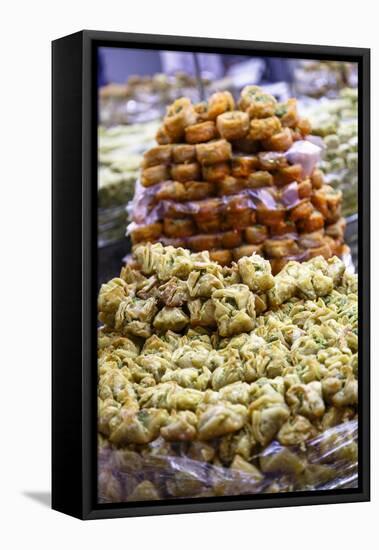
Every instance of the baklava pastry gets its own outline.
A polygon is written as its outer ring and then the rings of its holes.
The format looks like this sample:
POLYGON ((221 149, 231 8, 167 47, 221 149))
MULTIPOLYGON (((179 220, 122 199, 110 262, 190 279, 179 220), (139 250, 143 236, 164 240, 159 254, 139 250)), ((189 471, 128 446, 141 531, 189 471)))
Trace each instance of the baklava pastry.
POLYGON ((331 258, 332 254, 331 248, 330 247, 328 243, 324 243, 324 244, 318 247, 310 248, 306 251, 308 251, 309 258, 313 258, 319 256, 321 256, 327 259, 331 258))
POLYGON ((302 181, 303 182, 298 183, 297 188, 298 195, 300 199, 310 198, 312 193, 312 185, 311 180, 308 178, 302 181))
POLYGON ((176 144, 172 146, 172 159, 174 163, 191 163, 196 161, 196 150, 194 145, 186 144, 176 144))
POLYGON ((187 237, 193 235, 195 228, 194 222, 190 219, 175 219, 165 218, 163 224, 163 228, 164 234, 168 237, 178 238, 187 237))
POLYGON ((217 129, 221 137, 228 140, 234 140, 244 138, 247 134, 249 130, 250 123, 248 114, 240 111, 229 111, 222 114, 217 117, 217 129))
POLYGON ((253 140, 265 140, 272 137, 275 134, 281 131, 281 126, 279 118, 275 116, 271 116, 267 118, 257 119, 252 119, 250 122, 249 138, 253 140))
POLYGON ((156 142, 160 145, 166 145, 171 143, 171 140, 169 136, 166 132, 163 126, 159 128, 155 136, 155 138, 156 142))
POLYGON ((250 118, 263 118, 270 117, 275 114, 275 112, 277 105, 276 99, 271 95, 262 91, 262 89, 256 86, 246 86, 241 92, 239 104, 240 109, 247 112, 250 118))
POLYGON ((279 170, 288 166, 288 162, 285 155, 283 153, 275 151, 268 151, 266 152, 262 152, 258 153, 258 164, 260 169, 262 170, 271 172, 279 170))
POLYGON ((220 265, 224 266, 228 265, 232 262, 233 258, 232 252, 230 250, 226 249, 220 249, 216 250, 210 250, 209 253, 211 260, 214 261, 218 262, 220 265))
POLYGON ((262 252, 262 245, 260 244, 246 244, 248 245, 243 245, 234 249, 233 252, 233 257, 235 261, 237 261, 241 258, 245 256, 250 256, 256 253, 259 254, 262 252))
POLYGON ((218 195, 222 197, 222 196, 226 196, 231 195, 238 193, 246 187, 246 181, 242 179, 231 176, 226 176, 221 180, 217 183, 218 195))
POLYGON ((303 233, 299 235, 298 240, 298 244, 303 248, 309 249, 310 248, 318 248, 324 244, 325 234, 324 229, 320 229, 311 233, 303 233))
POLYGON ((185 139, 187 143, 191 144, 195 144, 209 141, 216 137, 216 127, 214 121, 205 121, 189 126, 185 130, 185 139))
POLYGON ((312 195, 312 202, 317 209, 322 213, 326 221, 333 223, 339 219, 341 214, 342 192, 334 189, 330 186, 324 185, 321 189, 315 190, 312 195))
POLYGON ((232 149, 230 143, 224 139, 220 139, 208 143, 200 144, 196 145, 196 153, 198 161, 202 164, 206 165, 218 163, 230 160, 231 158, 232 149))
POLYGON ((264 250, 267 255, 271 258, 283 258, 283 257, 296 255, 300 251, 294 239, 267 239, 264 243, 264 250))
POLYGON ((256 245, 263 243, 268 237, 268 228, 263 225, 258 224, 253 226, 247 227, 244 231, 246 243, 256 245))
POLYGON ((242 238, 241 231, 237 230, 238 229, 234 229, 232 230, 226 231, 220 234, 220 242, 222 247, 228 249, 236 248, 242 244, 242 238))
POLYGON ((185 201, 196 201, 211 197, 215 193, 215 189, 214 184, 204 181, 187 181, 182 184, 185 190, 185 201))
POLYGON ((250 188, 258 188, 272 186, 274 182, 273 176, 270 172, 258 170, 250 174, 250 175, 246 180, 246 186, 250 188))
POLYGON ((296 226, 294 222, 290 220, 283 220, 277 223, 272 223, 270 226, 270 235, 273 237, 277 237, 286 235, 291 234, 295 235, 297 233, 296 226))
POLYGON ((284 103, 278 104, 275 114, 280 118, 281 123, 283 127, 287 127, 294 128, 296 127, 299 119, 297 109, 297 100, 294 98, 290 98, 284 103))
POLYGON ((225 220, 227 227, 237 228, 235 229, 247 227, 251 224, 251 207, 249 203, 249 198, 243 195, 238 195, 230 197, 227 203, 225 211, 225 220))
POLYGON ((299 220, 296 225, 300 232, 311 233, 320 229, 324 228, 324 218, 320 211, 314 210, 309 216, 308 218, 303 218, 299 220))
POLYGON ((345 218, 341 218, 341 219, 334 223, 327 226, 325 230, 326 234, 334 239, 341 240, 344 238, 344 235, 346 227, 346 222, 345 218))
POLYGON ((315 169, 311 175, 310 177, 313 189, 320 189, 324 184, 324 175, 322 171, 318 169, 315 169))
POLYGON ((263 140, 262 144, 264 148, 268 151, 286 151, 290 148, 293 143, 292 135, 289 128, 284 128, 284 129, 276 133, 269 138, 263 140))
POLYGON ((188 245, 193 251, 197 252, 205 250, 211 250, 219 247, 221 243, 221 239, 220 234, 198 234, 192 236, 188 238, 188 245))
POLYGON ((275 173, 274 177, 274 181, 275 185, 279 186, 283 186, 291 183, 295 181, 300 182, 304 179, 303 174, 303 167, 299 164, 294 164, 280 169, 275 173))
POLYGON ((186 191, 183 183, 169 180, 170 181, 163 182, 159 187, 156 192, 155 197, 158 202, 164 200, 168 200, 181 201, 185 199, 185 193, 186 191))
POLYGON ((312 127, 310 121, 306 118, 300 118, 298 121, 297 126, 303 137, 307 136, 308 135, 312 132, 312 127))
POLYGON ((308 219, 310 215, 311 215, 314 209, 310 200, 306 199, 304 199, 304 200, 292 208, 289 215, 291 221, 296 222, 300 221, 298 220, 308 219))
POLYGON ((159 165, 153 166, 143 169, 141 175, 141 183, 144 187, 148 187, 156 184, 170 179, 169 168, 165 165, 161 164, 159 165))
POLYGON ((143 158, 142 166, 145 168, 162 164, 169 164, 171 160, 172 146, 170 145, 159 145, 148 150, 144 153, 143 158))
POLYGON ((195 180, 199 180, 201 176, 201 168, 198 162, 192 162, 194 163, 173 164, 171 167, 171 179, 181 182, 185 182, 195 180))
POLYGON ((208 100, 207 118, 210 120, 214 120, 220 115, 228 111, 232 111, 235 107, 235 103, 233 97, 231 93, 227 91, 217 92, 211 95, 208 100))
POLYGON ((246 178, 255 170, 259 169, 260 165, 260 161, 256 155, 233 155, 231 166, 231 175, 236 178, 246 178))
POLYGON ((131 236, 132 244, 143 242, 154 242, 158 239, 162 232, 163 226, 162 228, 162 223, 156 222, 158 223, 149 224, 141 226, 136 227, 132 232, 131 236))
POLYGON ((262 205, 258 207, 256 212, 257 220, 258 224, 269 226, 274 226, 284 221, 286 213, 285 209, 279 205, 273 208, 269 208, 262 205))
POLYGON ((164 121, 164 129, 166 133, 170 138, 171 141, 176 142, 183 139, 186 127, 195 124, 197 120, 197 114, 191 102, 188 98, 183 97, 174 101, 172 105, 167 108, 167 112, 164 121))
POLYGON ((215 164, 205 165, 202 167, 202 171, 203 179, 210 182, 217 182, 221 180, 230 174, 230 167, 228 162, 221 162, 215 164))

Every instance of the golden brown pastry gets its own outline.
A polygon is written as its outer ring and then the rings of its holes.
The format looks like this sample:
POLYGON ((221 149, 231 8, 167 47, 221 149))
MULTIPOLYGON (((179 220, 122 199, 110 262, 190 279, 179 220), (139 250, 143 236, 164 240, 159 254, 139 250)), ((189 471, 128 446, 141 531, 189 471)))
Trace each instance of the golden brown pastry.
POLYGON ((200 231, 205 233, 219 231, 221 223, 221 208, 222 204, 219 199, 215 198, 206 200, 200 202, 198 206, 198 211, 194 215, 195 221, 200 231))
POLYGON ((292 135, 289 128, 285 128, 266 139, 264 139, 262 143, 263 147, 268 151, 286 151, 290 148, 293 143, 292 135))
POLYGON ((274 208, 268 208, 263 205, 258 207, 256 214, 258 224, 266 225, 269 226, 276 225, 281 222, 284 222, 286 212, 284 208, 278 205, 274 208))
POLYGON ((249 137, 253 140, 265 140, 269 138, 275 134, 281 131, 281 127, 280 120, 275 116, 270 116, 270 117, 259 119, 252 119, 250 123, 249 137))
POLYGON ((279 186, 283 186, 293 182, 294 181, 300 182, 304 179, 302 166, 299 164, 295 164, 287 167, 281 168, 275 173, 274 177, 274 181, 275 185, 279 186))
POLYGON ((245 239, 248 244, 260 244, 265 241, 268 237, 268 230, 266 226, 257 224, 257 225, 252 226, 245 229, 245 239))
POLYGON ((262 89, 257 86, 246 86, 241 92, 239 103, 239 107, 242 111, 246 111, 250 118, 265 118, 274 115, 277 105, 276 99, 271 95, 262 91, 262 89))
POLYGON ((235 107, 235 103, 233 97, 231 93, 227 91, 217 92, 211 95, 208 100, 207 118, 210 120, 214 120, 221 114, 227 111, 232 111, 235 107))
POLYGON ((346 227, 346 222, 345 218, 341 218, 341 219, 334 223, 335 224, 328 225, 325 229, 326 234, 334 239, 340 240, 344 238, 344 235, 346 227))
POLYGON ((220 239, 221 247, 224 248, 228 249, 235 248, 241 245, 242 243, 242 238, 241 231, 236 230, 238 229, 234 229, 221 233, 220 235, 220 239))
POLYGON ((275 275, 279 273, 287 263, 288 263, 289 259, 285 257, 281 257, 283 258, 271 258, 269 259, 272 271, 272 274, 275 275))
POLYGON ((303 233, 299 235, 298 240, 298 244, 303 248, 316 248, 322 246, 324 243, 325 237, 325 233, 323 228, 319 230, 311 233, 303 233))
POLYGON ((198 162, 192 162, 194 163, 173 164, 171 167, 171 175, 172 179, 180 182, 184 182, 194 180, 199 180, 201 175, 201 168, 198 162))
POLYGON ((171 141, 176 142, 183 139, 186 127, 195 124, 197 120, 197 114, 190 100, 184 97, 176 100, 167 109, 166 115, 164 119, 164 129, 166 133, 170 138, 171 141))
POLYGON ((223 139, 219 139, 208 143, 200 144, 196 145, 196 153, 198 161, 202 164, 205 165, 213 164, 225 161, 231 159, 231 155, 232 151, 230 143, 223 139))
POLYGON ((201 122, 187 127, 185 130, 185 139, 187 143, 191 144, 195 144, 209 141, 216 137, 216 127, 214 122, 210 120, 210 121, 201 122))
POLYGON ((158 130, 155 137, 156 142, 160 145, 166 145, 171 143, 171 140, 169 136, 166 132, 163 126, 158 129, 158 130))
POLYGON ((186 144, 177 144, 172 146, 172 158, 174 163, 190 163, 196 161, 196 150, 194 145, 186 144))
POLYGON ((282 152, 272 151, 262 152, 258 153, 258 164, 260 169, 266 171, 272 172, 288 166, 287 160, 285 156, 282 152))
POLYGON ((220 246, 221 242, 220 234, 198 234, 192 236, 188 238, 188 245, 190 249, 196 252, 214 249, 220 246))
POLYGON ((307 250, 309 259, 310 258, 311 258, 319 256, 325 257, 323 258, 328 259, 332 256, 332 252, 328 243, 324 243, 324 244, 318 247, 310 248, 307 250))
POLYGON ((217 117, 217 129, 221 137, 228 140, 234 140, 244 138, 247 134, 249 130, 250 123, 248 114, 240 111, 229 111, 221 114, 217 117))
POLYGON ((231 172, 232 176, 236 178, 245 178, 249 176, 253 171, 258 169, 260 165, 257 155, 233 155, 232 161, 231 172))
POLYGON ((306 199, 304 199, 290 210, 290 220, 294 222, 296 222, 303 219, 308 219, 309 217, 312 213, 314 209, 310 200, 306 199))
POLYGON ((318 211, 314 210, 308 218, 304 218, 299 220, 296 225, 299 231, 309 233, 316 231, 324 227, 324 218, 322 214, 318 211))
POLYGON ((218 249, 220 250, 210 250, 209 254, 212 261, 217 261, 220 265, 224 266, 225 265, 229 265, 233 259, 232 251, 223 249, 218 249))
POLYGON ((204 181, 188 181, 183 183, 185 191, 185 196, 184 200, 189 201, 195 201, 204 199, 210 197, 215 194, 215 188, 214 184, 204 181))
POLYGON ((202 102, 196 103, 194 106, 195 111, 197 114, 197 120, 198 122, 202 122, 208 120, 208 107, 207 103, 204 101, 202 102))
POLYGON ((302 181, 303 182, 298 183, 297 187, 298 195, 300 199, 308 198, 311 196, 312 192, 312 185, 311 180, 308 178, 302 181))
POLYGON ((141 175, 141 183, 144 187, 148 187, 167 180, 170 179, 169 169, 166 165, 160 164, 161 165, 152 166, 148 168, 143 168, 141 175))
POLYGON ((235 194, 243 190, 246 186, 246 182, 242 179, 238 179, 232 176, 227 176, 217 183, 218 193, 219 196, 225 196, 235 194))
POLYGON ((183 183, 169 180, 170 181, 163 182, 159 187, 156 192, 155 197, 157 201, 166 200, 171 200, 180 201, 185 200, 185 188, 183 183))
POLYGON ((214 164, 206 165, 202 166, 202 171, 203 179, 210 182, 217 182, 221 180, 230 174, 230 167, 227 161, 214 164))
POLYGON ((340 218, 341 214, 342 192, 334 189, 330 186, 324 185, 321 189, 315 190, 312 195, 312 202, 317 209, 322 213, 326 221, 330 223, 334 223, 340 218))
POLYGON ((267 239, 264 243, 263 247, 266 254, 271 258, 283 258, 283 257, 296 255, 300 251, 294 239, 267 239))
POLYGON ((159 145, 146 151, 143 156, 143 161, 142 166, 145 168, 162 164, 169 164, 171 160, 172 145, 159 145))
POLYGON ((195 229, 194 222, 190 219, 175 219, 165 218, 163 224, 163 228, 164 234, 168 237, 178 238, 185 237, 189 236, 194 234, 195 229))
POLYGON ((305 118, 300 118, 298 121, 297 126, 303 137, 307 136, 308 135, 312 132, 312 128, 311 124, 309 120, 305 118))
POLYGON ((290 98, 284 103, 278 105, 275 113, 280 119, 281 123, 283 127, 289 127, 293 128, 297 126, 298 121, 297 102, 296 98, 290 98))
POLYGON ((263 187, 272 186, 274 182, 274 179, 271 173, 267 171, 259 171, 252 172, 246 180, 246 186, 250 188, 258 188, 263 187))
POLYGON ((277 223, 274 223, 270 225, 270 235, 274 237, 283 236, 283 235, 292 234, 296 234, 296 226, 294 222, 289 220, 284 220, 277 223))
POLYGON ((249 198, 243 195, 237 195, 230 197, 227 203, 225 213, 225 222, 227 227, 231 227, 237 229, 247 227, 251 224, 251 207, 249 203, 249 198))
POLYGON ((315 169, 311 175, 311 179, 312 187, 315 189, 320 189, 324 184, 324 176, 322 171, 318 169, 315 169))
POLYGON ((245 256, 250 256, 256 253, 259 254, 262 252, 262 245, 260 244, 246 244, 248 245, 243 245, 233 250, 233 259, 236 261, 245 256))
POLYGON ((157 223, 150 224, 136 227, 132 232, 131 237, 132 243, 135 244, 141 242, 154 242, 158 239, 162 232, 162 224, 157 222, 157 223))

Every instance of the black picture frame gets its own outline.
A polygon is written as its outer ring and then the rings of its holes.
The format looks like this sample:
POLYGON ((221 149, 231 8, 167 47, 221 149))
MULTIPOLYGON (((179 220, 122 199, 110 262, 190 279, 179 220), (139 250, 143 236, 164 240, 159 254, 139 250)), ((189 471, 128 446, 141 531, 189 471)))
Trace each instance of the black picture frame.
POLYGON ((289 506, 368 501, 370 497, 370 49, 359 48, 152 35, 84 30, 52 42, 52 149, 53 165, 52 169, 53 191, 52 201, 53 223, 52 275, 53 281, 52 302, 52 508, 81 519, 89 519, 289 506), (318 59, 357 61, 359 74, 359 219, 358 232, 359 254, 359 335, 360 357, 359 392, 359 488, 330 491, 311 491, 302 493, 215 498, 145 503, 100 505, 96 503, 96 394, 97 372, 96 360, 97 228, 97 129, 96 48, 104 45, 134 48, 213 52, 318 59))

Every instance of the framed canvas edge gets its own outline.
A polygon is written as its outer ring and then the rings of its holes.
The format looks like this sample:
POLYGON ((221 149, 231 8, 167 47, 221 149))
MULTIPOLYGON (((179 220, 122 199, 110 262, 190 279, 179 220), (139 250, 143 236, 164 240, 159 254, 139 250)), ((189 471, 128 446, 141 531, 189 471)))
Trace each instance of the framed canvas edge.
MULTIPOLYGON (((356 56, 361 68, 360 94, 362 94, 359 135, 359 145, 360 173, 362 186, 359 227, 360 275, 360 297, 363 311, 359 324, 365 323, 365 332, 359 335, 362 352, 361 361, 370 366, 370 333, 368 328, 370 323, 370 165, 370 49, 359 48, 243 41, 237 40, 120 33, 84 30, 80 32, 83 41, 82 108, 82 176, 81 180, 83 201, 82 220, 82 312, 82 368, 80 373, 82 386, 82 444, 80 460, 82 469, 81 504, 82 514, 71 514, 82 519, 93 519, 215 511, 221 511, 354 502, 370 501, 370 399, 360 400, 361 413, 366 423, 360 422, 361 454, 360 458, 361 480, 360 490, 346 490, 338 494, 298 494, 271 496, 263 500, 252 498, 229 501, 221 499, 198 503, 194 498, 191 503, 167 502, 161 504, 141 503, 134 506, 123 505, 110 507, 96 506, 96 470, 94 462, 96 455, 96 440, 93 436, 93 391, 94 387, 92 341, 95 283, 93 270, 96 241, 96 215, 91 187, 94 180, 94 128, 94 85, 93 57, 94 49, 99 43, 115 41, 130 44, 161 46, 202 48, 249 49, 274 52, 280 49, 282 57, 288 54, 316 55, 320 54, 333 56, 333 52, 342 57, 356 56)), ((369 368, 366 368, 360 384, 360 395, 369 395, 370 385, 369 368)))

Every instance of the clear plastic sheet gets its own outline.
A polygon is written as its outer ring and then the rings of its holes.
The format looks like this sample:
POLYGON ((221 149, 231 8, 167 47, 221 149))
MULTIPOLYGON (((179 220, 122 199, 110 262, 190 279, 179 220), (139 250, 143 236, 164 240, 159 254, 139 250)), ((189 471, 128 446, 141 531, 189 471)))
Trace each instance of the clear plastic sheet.
MULTIPOLYGON (((272 210, 284 208, 289 210, 297 205, 302 201, 298 189, 298 183, 294 181, 281 187, 280 196, 274 197, 271 187, 247 188, 239 190, 233 190, 230 194, 219 196, 212 196, 217 194, 217 184, 213 184, 214 194, 202 200, 161 200, 157 202, 157 195, 166 182, 162 182, 150 187, 143 187, 138 180, 136 184, 134 197, 128 206, 129 217, 134 221, 126 227, 128 236, 137 228, 146 225, 155 223, 167 217, 177 218, 200 215, 203 207, 205 207, 215 213, 223 214, 233 208, 237 198, 242 200, 238 207, 256 211, 260 206, 272 210)), ((321 157, 321 147, 306 140, 301 140, 294 143, 286 153, 267 152, 263 154, 274 158, 285 157, 291 165, 302 165, 304 179, 310 175, 321 157)))
MULTIPOLYGON (((188 455, 188 444, 181 443, 169 444, 160 437, 142 450, 114 449, 103 445, 99 450, 98 459, 98 499, 101 503, 180 498, 215 497, 235 495, 355 488, 358 483, 358 452, 357 448, 358 428, 358 421, 355 419, 330 428, 301 446, 286 447, 275 441, 252 457, 250 463, 233 459, 232 468, 192 458, 188 455)), ((216 455, 217 439, 212 444, 216 455)), ((209 457, 214 461, 212 454, 212 448, 208 445, 210 449, 209 457)))

